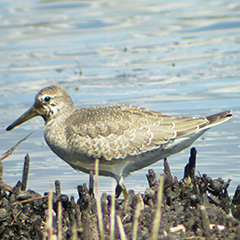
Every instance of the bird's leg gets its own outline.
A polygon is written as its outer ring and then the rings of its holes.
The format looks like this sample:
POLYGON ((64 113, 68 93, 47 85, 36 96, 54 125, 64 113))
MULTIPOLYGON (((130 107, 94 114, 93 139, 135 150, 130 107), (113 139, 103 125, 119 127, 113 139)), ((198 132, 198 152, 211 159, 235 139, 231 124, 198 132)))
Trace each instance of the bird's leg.
POLYGON ((119 197, 122 192, 122 188, 118 183, 115 190, 115 194, 116 198, 120 198, 119 197))
POLYGON ((94 188, 94 182, 93 171, 91 170, 89 174, 89 192, 90 196, 93 196, 94 188))
POLYGON ((116 198, 118 198, 123 191, 123 193, 124 197, 126 200, 128 195, 127 190, 124 184, 124 179, 122 176, 118 182, 117 186, 116 187, 115 194, 116 192, 116 198))

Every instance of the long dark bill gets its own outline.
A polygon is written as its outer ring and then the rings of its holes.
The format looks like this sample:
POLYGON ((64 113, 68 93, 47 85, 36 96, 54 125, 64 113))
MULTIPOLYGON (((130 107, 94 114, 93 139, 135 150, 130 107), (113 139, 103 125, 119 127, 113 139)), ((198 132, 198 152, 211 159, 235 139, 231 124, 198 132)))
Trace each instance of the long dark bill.
POLYGON ((6 130, 9 131, 16 127, 17 126, 35 117, 35 116, 39 116, 39 113, 37 112, 35 107, 33 106, 15 121, 10 125, 8 126, 6 130))

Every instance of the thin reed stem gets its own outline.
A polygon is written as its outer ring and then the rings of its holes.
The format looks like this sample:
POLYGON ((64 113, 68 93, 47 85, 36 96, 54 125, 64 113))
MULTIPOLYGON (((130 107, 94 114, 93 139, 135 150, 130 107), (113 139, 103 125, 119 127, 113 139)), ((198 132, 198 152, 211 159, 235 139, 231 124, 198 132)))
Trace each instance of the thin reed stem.
POLYGON ((100 196, 99 187, 99 178, 98 180, 99 174, 99 159, 96 159, 95 162, 95 181, 96 197, 97 213, 98 219, 98 223, 100 234, 101 239, 104 240, 104 235, 103 220, 103 216, 102 212, 100 196))
POLYGON ((123 226, 122 221, 119 215, 116 215, 117 222, 119 230, 120 235, 120 239, 123 240, 127 240, 127 237, 123 226))
POLYGON ((163 175, 161 176, 160 177, 160 181, 158 189, 157 200, 157 206, 155 216, 153 222, 152 234, 151 239, 153 240, 157 240, 158 238, 158 233, 161 221, 161 211, 162 199, 163 191, 164 179, 163 175))
POLYGON ((136 207, 135 212, 133 223, 133 229, 132 236, 132 240, 137 240, 137 235, 138 227, 140 212, 141 207, 141 203, 137 203, 136 207))
POLYGON ((113 184, 112 196, 111 201, 111 206, 110 221, 110 240, 114 240, 115 230, 115 189, 113 184))
POLYGON ((62 240, 62 216, 63 218, 62 213, 62 203, 60 200, 58 203, 58 240, 62 240))

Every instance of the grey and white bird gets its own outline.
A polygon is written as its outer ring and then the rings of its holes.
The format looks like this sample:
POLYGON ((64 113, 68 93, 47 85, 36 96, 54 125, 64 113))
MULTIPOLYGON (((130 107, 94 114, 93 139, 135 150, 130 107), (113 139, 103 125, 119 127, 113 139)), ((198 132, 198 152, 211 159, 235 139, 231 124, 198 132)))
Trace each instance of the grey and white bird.
POLYGON ((46 142, 53 152, 75 169, 88 173, 92 170, 94 171, 94 163, 96 158, 100 160, 99 175, 112 176, 123 189, 125 189, 123 179, 133 172, 143 168, 180 151, 188 147, 205 132, 212 127, 229 120, 232 116, 231 110, 200 118, 190 117, 183 117, 169 116, 162 113, 143 108, 130 105, 116 105, 87 107, 76 109, 74 104, 68 92, 61 86, 56 85, 47 87, 41 90, 36 96, 34 105, 14 122, 5 130, 9 131, 36 116, 42 116, 45 121, 44 134, 46 142))

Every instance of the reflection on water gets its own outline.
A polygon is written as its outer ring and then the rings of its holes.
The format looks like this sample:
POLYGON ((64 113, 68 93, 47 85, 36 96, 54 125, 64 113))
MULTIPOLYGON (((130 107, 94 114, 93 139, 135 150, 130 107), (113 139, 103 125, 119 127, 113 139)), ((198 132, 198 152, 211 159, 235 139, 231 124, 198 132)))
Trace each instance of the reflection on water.
MULTIPOLYGON (((4 181, 11 186, 20 180, 24 155, 29 152, 31 159, 31 164, 29 180, 29 188, 34 188, 42 193, 47 190, 50 183, 57 179, 61 180, 63 191, 76 195, 75 185, 88 181, 87 175, 77 172, 55 156, 48 148, 43 138, 43 121, 39 118, 34 119, 9 133, 4 129, 33 103, 36 92, 47 85, 60 84, 69 91, 78 107, 84 106, 123 103, 138 105, 171 114, 190 116, 208 115, 221 110, 234 109, 234 116, 232 120, 213 129, 204 135, 204 140, 198 140, 194 145, 198 151, 198 161, 197 170, 215 177, 232 178, 230 193, 232 193, 239 182, 239 94, 240 89, 239 70, 239 46, 240 34, 239 13, 240 3, 233 1, 203 2, 199 0, 194 2, 186 1, 180 3, 173 1, 143 1, 119 2, 91 1, 87 2, 77 1, 41 1, 33 1, 2 2, 0 10, 0 41, 0 70, 1 82, 0 86, 1 134, 0 150, 3 153, 31 131, 35 132, 28 140, 20 145, 11 157, 4 161, 4 181)), ((183 174, 183 168, 189 156, 189 148, 181 153, 169 158, 173 174, 181 178, 183 174)), ((142 192, 147 185, 145 177, 147 169, 142 169, 126 179, 126 186, 142 192)), ((102 191, 111 189, 108 178, 101 178, 102 191)), ((162 172, 162 161, 153 166, 158 175, 162 172)))

